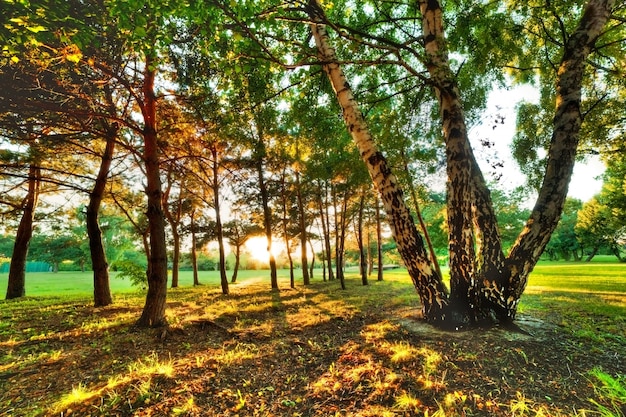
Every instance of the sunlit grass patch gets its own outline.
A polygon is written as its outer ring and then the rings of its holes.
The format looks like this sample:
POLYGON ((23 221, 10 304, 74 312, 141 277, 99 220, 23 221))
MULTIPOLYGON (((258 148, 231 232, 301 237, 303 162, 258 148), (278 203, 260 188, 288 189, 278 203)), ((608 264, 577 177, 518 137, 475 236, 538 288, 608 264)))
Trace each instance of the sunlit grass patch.
POLYGON ((383 339, 390 333, 398 330, 400 326, 386 320, 376 323, 365 326, 361 333, 365 340, 369 342, 373 342, 374 340, 378 340, 383 339))
POLYGON ((144 359, 140 359, 132 363, 128 367, 130 373, 139 376, 143 376, 162 375, 168 377, 173 377, 175 370, 174 362, 171 357, 167 360, 159 360, 158 355, 153 352, 144 359))
POLYGON ((254 359, 259 353, 259 349, 257 345, 250 343, 238 343, 233 346, 229 345, 224 346, 222 353, 217 353, 214 357, 221 365, 228 366, 238 363, 241 363, 246 360, 254 359))
POLYGON ((80 405, 95 398, 100 395, 101 389, 92 390, 88 389, 84 384, 81 383, 77 386, 72 388, 71 392, 62 396, 60 400, 55 403, 53 409, 55 413, 71 414, 71 408, 76 405, 80 405))
POLYGON ((404 392, 395 397, 395 407, 400 410, 405 411, 412 412, 418 412, 421 404, 421 401, 410 393, 404 392))

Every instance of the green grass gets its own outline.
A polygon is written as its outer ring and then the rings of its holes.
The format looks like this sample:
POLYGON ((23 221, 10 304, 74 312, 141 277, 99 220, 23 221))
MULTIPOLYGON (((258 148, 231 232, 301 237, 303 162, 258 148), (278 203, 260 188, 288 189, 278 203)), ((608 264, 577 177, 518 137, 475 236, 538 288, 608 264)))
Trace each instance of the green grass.
MULTIPOLYGON (((538 264, 531 275, 527 288, 529 293, 546 291, 597 292, 626 292, 626 264, 618 263, 615 258, 601 257, 595 262, 553 262, 543 261, 538 264)), ((26 278, 26 296, 41 297, 65 295, 91 295, 93 290, 93 276, 91 271, 81 272, 72 272, 62 271, 57 273, 47 272, 27 273, 26 278)), ((269 286, 269 273, 264 270, 241 270, 238 275, 238 284, 267 281, 269 286)), ((115 272, 111 272, 110 286, 113 294, 133 292, 140 289, 132 286, 129 280, 117 278, 115 272)), ((219 275, 217 271, 200 271, 199 276, 200 282, 207 285, 219 285, 219 275)), ((385 270, 385 280, 407 282, 406 269, 385 270)), ((192 271, 180 271, 179 287, 191 287, 193 283, 192 271)), ((288 270, 279 270, 280 286, 288 286, 288 270)), ((5 289, 7 285, 8 275, 3 273, 0 277, 0 289, 5 289)), ((321 270, 315 270, 315 279, 320 279, 322 274, 321 270)), ((227 271, 229 279, 233 271, 227 271)), ((376 279, 375 273, 369 279, 376 279)), ((444 267, 444 276, 448 270, 444 267)))

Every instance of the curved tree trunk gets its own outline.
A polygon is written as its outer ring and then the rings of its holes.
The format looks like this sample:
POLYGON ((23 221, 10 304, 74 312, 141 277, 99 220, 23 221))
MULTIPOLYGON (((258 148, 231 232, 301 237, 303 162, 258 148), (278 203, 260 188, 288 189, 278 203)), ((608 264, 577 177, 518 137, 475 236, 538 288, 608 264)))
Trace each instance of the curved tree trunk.
POLYGON ((112 161, 119 128, 115 123, 107 127, 106 140, 105 148, 94 186, 90 194, 90 200, 86 210, 86 227, 89 240, 90 253, 92 264, 94 288, 94 306, 98 307, 110 305, 112 302, 112 297, 110 289, 108 263, 102 237, 102 232, 99 225, 99 214, 101 203, 103 199, 110 168, 112 161))
POLYGON ((308 265, 307 248, 308 236, 307 231, 306 212, 302 192, 302 188, 300 180, 300 174, 298 170, 296 170, 295 175, 296 194, 298 207, 299 217, 300 240, 301 252, 301 264, 303 276, 303 285, 310 285, 310 277, 308 265))
POLYGON ((25 296, 25 275, 27 258, 30 240, 32 236, 35 211, 38 201, 40 185, 40 169, 35 163, 31 163, 29 168, 28 185, 28 192, 22 203, 22 216, 16 234, 12 256, 9 271, 6 299, 20 298, 25 296))
POLYGON ((150 57, 146 57, 143 87, 143 101, 141 108, 144 121, 144 147, 143 158, 145 166, 146 184, 145 191, 147 198, 147 215, 149 226, 150 252, 148 260, 148 288, 145 304, 137 325, 143 327, 156 327, 168 324, 165 317, 167 287, 167 254, 165 228, 165 220, 162 205, 162 195, 159 162, 159 147, 157 139, 156 120, 156 97, 154 91, 154 84, 156 72, 153 68, 154 60, 150 57))

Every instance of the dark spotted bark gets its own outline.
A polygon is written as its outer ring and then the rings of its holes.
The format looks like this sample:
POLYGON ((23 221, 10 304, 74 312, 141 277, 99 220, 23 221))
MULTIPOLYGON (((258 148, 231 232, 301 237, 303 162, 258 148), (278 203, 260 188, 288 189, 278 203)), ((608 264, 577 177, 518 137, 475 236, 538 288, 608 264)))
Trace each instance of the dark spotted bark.
POLYGON ((94 288, 94 306, 98 307, 110 305, 112 302, 112 297, 110 289, 108 263, 102 237, 102 233, 99 223, 99 214, 101 203, 103 199, 110 168, 112 162, 115 146, 115 142, 119 131, 117 124, 114 123, 106 127, 106 143, 104 151, 101 158, 101 162, 94 186, 90 194, 90 199, 86 211, 86 227, 89 240, 90 253, 92 264, 94 288))
POLYGON ((460 97, 454 75, 449 67, 443 32, 441 8, 437 0, 420 1, 423 18, 424 42, 427 58, 427 65, 440 104, 448 167, 448 213, 450 249, 451 303, 464 321, 474 322, 494 318, 498 321, 514 320, 519 299, 525 287, 528 275, 538 260, 558 222, 561 214, 573 168, 581 123, 580 108, 581 83, 585 61, 597 37, 606 23, 613 1, 590 0, 578 26, 566 45, 557 80, 557 102, 553 135, 544 182, 536 206, 525 228, 507 259, 503 253, 496 218, 489 193, 469 143, 460 97))
POLYGON ((324 23, 325 17, 316 0, 310 0, 308 9, 313 22, 312 29, 321 59, 342 108, 345 123, 357 146, 383 201, 399 250, 422 301, 425 319, 436 323, 447 322, 451 325, 476 323, 483 320, 508 321, 514 319, 520 297, 525 287, 528 275, 538 260, 560 218, 573 168, 582 118, 580 112, 581 83, 585 61, 608 19, 615 0, 590 0, 578 26, 568 40, 558 74, 556 111, 554 121, 554 132, 549 152, 545 179, 536 205, 526 226, 508 257, 504 255, 489 192, 468 140, 465 118, 456 79, 449 66, 443 27, 442 11, 438 0, 419 1, 423 22, 423 35, 427 66, 440 106, 443 133, 445 138, 448 182, 447 193, 451 285, 449 297, 440 277, 429 262, 421 237, 413 224, 399 188, 382 155, 376 150, 366 124, 354 100, 350 87, 338 65, 334 50, 329 45, 324 23))
POLYGON ((312 0, 309 4, 310 16, 314 23, 311 27, 324 68, 332 85, 339 103, 342 108, 344 121, 357 147, 383 203, 384 208, 388 215, 390 225, 400 253, 421 299, 424 317, 431 322, 445 322, 448 311, 447 289, 431 263, 422 238, 416 228, 408 208, 405 204, 403 194, 383 155, 378 151, 360 109, 354 98, 349 84, 338 62, 334 49, 330 46, 325 26, 323 13, 316 1, 312 0))
POLYGON ((608 20, 611 11, 615 4, 615 0, 590 0, 578 25, 566 44, 558 72, 555 116, 553 120, 553 132, 549 150, 545 176, 536 202, 529 219, 509 255, 507 262, 508 267, 517 273, 511 275, 509 286, 513 289, 510 298, 518 298, 525 287, 528 276, 541 255, 558 223, 566 197, 575 162, 582 119, 581 110, 581 87, 587 58, 608 20))
POLYGON ((40 169, 36 163, 31 163, 29 170, 27 194, 22 203, 21 209, 22 215, 16 234, 9 271, 6 299, 20 298, 25 296, 25 274, 27 258, 30 240, 32 236, 35 210, 39 198, 40 180, 40 169))

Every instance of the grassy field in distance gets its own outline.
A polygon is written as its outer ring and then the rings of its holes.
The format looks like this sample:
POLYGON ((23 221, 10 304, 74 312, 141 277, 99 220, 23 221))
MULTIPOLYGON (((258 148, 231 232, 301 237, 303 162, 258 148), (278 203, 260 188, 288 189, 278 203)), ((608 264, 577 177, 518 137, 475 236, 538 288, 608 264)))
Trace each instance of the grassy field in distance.
MULTIPOLYGON (((602 256, 589 263, 585 262, 540 261, 529 278, 528 291, 536 291, 554 289, 574 291, 583 291, 626 292, 626 263, 619 263, 615 257, 602 256)), ((47 272, 26 273, 26 295, 36 297, 66 295, 91 295, 93 290, 93 276, 91 271, 79 272, 62 271, 57 273, 47 272)), ((241 270, 238 274, 238 284, 267 281, 269 286, 269 272, 265 270, 241 270)), ((132 286, 128 279, 117 278, 117 272, 111 272, 110 286, 113 294, 140 291, 142 289, 132 286)), ((219 271, 199 271, 200 283, 207 285, 219 285, 219 271)), ((403 281, 409 279, 405 269, 386 270, 383 275, 386 279, 403 281)), ((193 279, 191 271, 179 271, 179 287, 192 287, 193 279)), ((288 270, 278 270, 280 287, 288 286, 288 270)), ((8 275, 3 273, 0 277, 0 292, 7 288, 8 275)), ((314 271, 314 280, 321 280, 322 269, 314 271)), ((296 286, 302 285, 300 280, 296 277, 296 286)), ((369 279, 376 280, 375 271, 369 279)), ((233 271, 227 271, 229 281, 233 271)), ((443 271, 447 276, 447 267, 443 271)), ((296 270, 297 277, 301 274, 296 270)), ((171 281, 171 270, 169 277, 171 281)))

